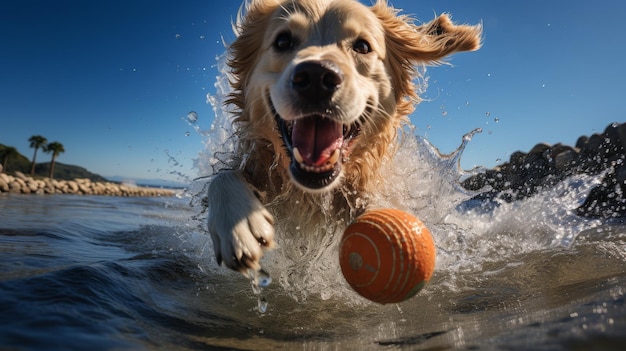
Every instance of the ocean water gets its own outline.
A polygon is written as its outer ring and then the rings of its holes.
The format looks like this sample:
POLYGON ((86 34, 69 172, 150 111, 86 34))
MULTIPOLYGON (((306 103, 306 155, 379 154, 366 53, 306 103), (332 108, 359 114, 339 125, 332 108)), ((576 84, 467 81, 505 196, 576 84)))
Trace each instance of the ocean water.
MULTIPOLYGON (((478 130, 466 134, 455 153, 445 155, 406 127, 396 157, 385 164, 387 185, 370 200, 375 206, 399 208, 416 214, 431 231, 438 250, 435 271, 430 283, 416 297, 398 304, 378 305, 359 297, 344 281, 338 262, 338 245, 341 235, 329 209, 328 226, 311 233, 300 233, 298 228, 277 227, 278 248, 266 254, 261 264, 273 280, 263 290, 248 277, 216 265, 206 225, 206 211, 203 200, 210 177, 197 179, 178 197, 142 198, 0 194, 0 350, 503 350, 626 350, 626 226, 623 219, 603 220, 579 218, 573 212, 602 176, 574 176, 529 198, 511 203, 492 201, 479 202, 457 184, 470 173, 458 169, 464 147, 478 130)), ((206 139, 195 166, 206 176, 220 169, 237 144, 231 137, 230 112, 221 107, 229 88, 222 57, 218 63, 217 94, 206 97, 216 113, 211 130, 203 131, 197 126, 197 115, 190 114, 185 121, 206 139)))
POLYGON ((524 201, 509 203, 476 203, 455 182, 464 175, 457 167, 462 148, 454 155, 440 155, 424 139, 407 137, 397 157, 388 167, 393 186, 377 200, 381 205, 399 207, 415 212, 431 230, 438 250, 436 270, 430 284, 414 298, 398 304, 380 305, 361 299, 344 281, 338 263, 337 243, 340 233, 315 233, 300 242, 279 239, 279 247, 262 260, 273 281, 263 290, 254 289, 249 278, 216 265, 201 206, 204 179, 191 184, 189 191, 172 198, 128 198, 58 195, 43 196, 4 194, 0 196, 0 350, 371 350, 472 349, 501 350, 623 350, 626 346, 626 227, 620 219, 610 221, 588 220, 573 215, 573 210, 599 178, 579 175, 524 201))

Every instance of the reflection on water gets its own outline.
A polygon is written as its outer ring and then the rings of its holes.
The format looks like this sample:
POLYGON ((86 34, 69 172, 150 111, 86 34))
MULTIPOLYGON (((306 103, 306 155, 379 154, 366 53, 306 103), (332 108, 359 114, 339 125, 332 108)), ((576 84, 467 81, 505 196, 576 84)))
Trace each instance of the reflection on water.
MULTIPOLYGON (((324 294, 312 285, 291 284, 289 279, 299 280, 293 267, 285 277, 278 262, 265 265, 275 279, 256 296, 245 276, 216 266, 209 238, 203 232, 202 223, 191 219, 196 211, 187 207, 188 199, 131 199, 125 198, 9 195, 0 197, 0 291, 0 345, 10 349, 147 349, 180 350, 224 348, 264 350, 285 349, 332 349, 351 350, 456 348, 519 349, 569 349, 573 347, 618 349, 626 344, 626 263, 626 229, 620 224, 603 224, 583 231, 570 246, 534 242, 548 233, 535 233, 514 219, 506 226, 489 227, 486 223, 503 219, 468 216, 467 223, 437 223, 430 225, 440 248, 456 243, 440 254, 435 274, 428 287, 408 302, 382 306, 365 301, 345 284, 334 262, 319 264, 327 268, 313 282, 325 285, 339 281, 324 294), (259 295, 267 301, 266 312, 259 311, 259 295), (295 285, 310 289, 309 293, 291 291, 295 285)), ((313 261, 302 274, 315 272, 313 261)), ((531 213, 521 212, 532 222, 531 213)))

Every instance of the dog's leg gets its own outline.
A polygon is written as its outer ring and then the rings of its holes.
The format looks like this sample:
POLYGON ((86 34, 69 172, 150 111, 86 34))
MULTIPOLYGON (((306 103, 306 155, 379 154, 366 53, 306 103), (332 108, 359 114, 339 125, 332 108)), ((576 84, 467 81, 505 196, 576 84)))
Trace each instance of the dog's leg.
POLYGON ((263 249, 273 247, 274 226, 273 216, 268 212, 255 195, 250 186, 238 172, 227 171, 217 174, 209 186, 208 197, 209 212, 208 217, 208 228, 212 238, 215 253, 218 264, 224 263, 227 267, 244 273, 248 269, 258 270, 261 268, 259 262, 263 254, 263 249))

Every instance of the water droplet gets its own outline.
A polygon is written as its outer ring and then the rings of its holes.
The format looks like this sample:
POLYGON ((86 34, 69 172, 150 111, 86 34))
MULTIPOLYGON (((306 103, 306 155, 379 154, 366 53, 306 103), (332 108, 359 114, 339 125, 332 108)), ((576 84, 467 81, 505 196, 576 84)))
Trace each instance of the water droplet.
POLYGON ((175 33, 175 38, 177 39, 181 39, 182 35, 177 33, 176 35, 175 33))
POLYGON ((497 117, 495 117, 494 120, 495 123, 498 123, 499 122, 499 118, 497 117))
POLYGON ((271 277, 267 272, 262 269, 257 271, 249 270, 248 274, 250 278, 252 289, 253 294, 257 295, 257 305, 259 313, 265 313, 267 309, 268 302, 262 295, 263 289, 270 285, 272 281, 271 277))
POLYGON ((263 270, 261 270, 258 272, 258 276, 257 278, 259 287, 264 288, 270 285, 272 281, 272 279, 268 273, 263 270))
POLYGON ((487 118, 488 117, 490 116, 490 112, 486 112, 485 114, 487 118))
POLYGON ((489 73, 488 72, 487 77, 491 77, 491 74, 489 73))
POLYGON ((428 130, 429 130, 433 127, 431 125, 427 125, 426 128, 428 130))
POLYGON ((186 131, 185 134, 185 136, 188 136, 186 137, 190 136, 190 132, 188 131, 186 131))
POLYGON ((215 108, 216 107, 218 103, 217 102, 217 98, 209 93, 207 93, 206 96, 206 103, 209 104, 215 108))
POLYGON ((498 158, 494 161, 497 163, 503 162, 502 161, 502 159, 500 158, 498 158))
POLYGON ((262 296, 259 300, 258 298, 258 308, 259 312, 263 314, 264 313, 267 311, 268 304, 267 300, 263 297, 262 296))
POLYGON ((189 123, 196 123, 198 119, 198 114, 194 111, 190 111, 187 115, 187 119, 189 123))
POLYGON ((200 35, 200 39, 202 40, 206 38, 205 37, 204 35, 200 35))

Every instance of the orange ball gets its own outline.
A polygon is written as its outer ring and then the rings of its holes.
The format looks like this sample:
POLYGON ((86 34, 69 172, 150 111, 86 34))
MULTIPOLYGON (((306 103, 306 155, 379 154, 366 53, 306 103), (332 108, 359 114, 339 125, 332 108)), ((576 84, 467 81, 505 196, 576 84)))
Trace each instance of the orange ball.
POLYGON ((430 232, 420 220, 408 213, 395 209, 378 209, 365 212, 346 228, 340 246, 340 263, 343 274, 347 282, 357 293, 370 300, 381 304, 402 302, 410 298, 419 292, 429 281, 434 270, 436 254, 435 245, 430 232))

